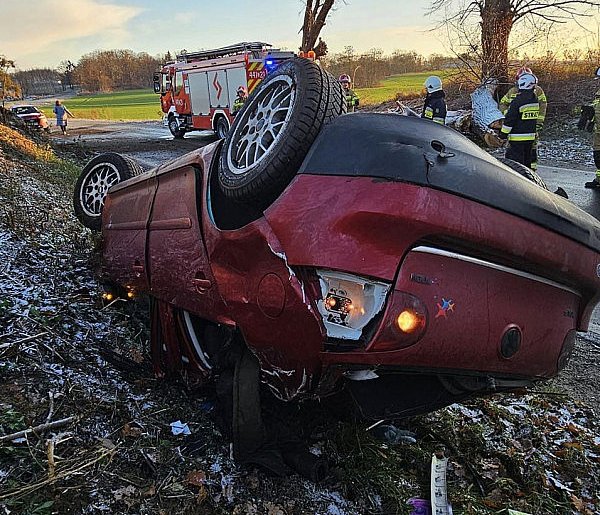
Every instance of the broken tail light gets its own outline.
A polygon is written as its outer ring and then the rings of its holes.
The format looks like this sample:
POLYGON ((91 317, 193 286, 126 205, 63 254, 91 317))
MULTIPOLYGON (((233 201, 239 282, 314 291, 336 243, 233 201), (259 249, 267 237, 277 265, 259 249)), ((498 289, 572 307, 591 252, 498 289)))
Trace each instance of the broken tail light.
POLYGON ((316 271, 319 280, 321 297, 317 302, 317 306, 322 318, 328 337, 338 339, 359 340, 366 325, 383 309, 387 294, 391 287, 389 283, 375 281, 362 277, 340 272, 321 270, 316 271))

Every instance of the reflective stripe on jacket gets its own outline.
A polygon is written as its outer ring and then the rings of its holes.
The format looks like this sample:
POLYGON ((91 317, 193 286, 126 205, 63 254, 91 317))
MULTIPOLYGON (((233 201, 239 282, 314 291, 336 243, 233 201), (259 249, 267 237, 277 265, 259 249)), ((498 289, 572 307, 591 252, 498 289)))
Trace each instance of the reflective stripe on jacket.
POLYGON ((345 89, 344 92, 346 97, 347 109, 348 112, 353 112, 357 106, 358 108, 359 103, 359 97, 353 90, 349 88, 350 89, 345 89))
POLYGON ((501 134, 507 136, 510 141, 535 141, 536 137, 536 128, 539 118, 539 104, 533 90, 526 90, 520 92, 511 103, 503 123, 501 134))
MULTIPOLYGON (((536 85, 533 90, 539 104, 538 126, 539 125, 544 123, 547 111, 547 98, 542 88, 536 85)), ((519 91, 517 87, 513 86, 502 98, 499 103, 499 109, 505 116, 508 111, 510 104, 516 97, 519 91)))
POLYGON ((447 109, 446 103, 444 99, 446 94, 442 91, 437 91, 426 96, 423 111, 421 115, 422 118, 428 119, 440 124, 445 124, 447 109))
POLYGON ((242 108, 244 104, 246 99, 238 96, 235 100, 233 106, 233 112, 235 113, 241 109, 242 108))

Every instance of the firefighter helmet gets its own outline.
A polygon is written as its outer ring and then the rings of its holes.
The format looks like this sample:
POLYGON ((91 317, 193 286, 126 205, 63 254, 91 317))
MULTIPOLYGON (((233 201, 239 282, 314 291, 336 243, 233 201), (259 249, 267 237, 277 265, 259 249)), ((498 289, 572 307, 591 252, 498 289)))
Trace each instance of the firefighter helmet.
POLYGON ((426 79, 424 85, 428 93, 431 93, 442 90, 442 82, 439 76, 431 76, 426 79))
POLYGON ((524 74, 529 74, 533 75, 531 68, 523 66, 518 70, 515 77, 515 81, 519 81, 517 80, 524 74))
POLYGON ((351 82, 350 76, 346 74, 342 74, 341 76, 340 74, 338 81, 341 83, 346 83, 350 84, 351 82))
POLYGON ((534 89, 534 88, 537 83, 537 77, 531 73, 523 73, 518 79, 517 83, 519 90, 530 90, 534 89))
POLYGON ((244 96, 246 96, 247 92, 246 87, 240 85, 237 90, 238 95, 240 92, 243 93, 244 96))

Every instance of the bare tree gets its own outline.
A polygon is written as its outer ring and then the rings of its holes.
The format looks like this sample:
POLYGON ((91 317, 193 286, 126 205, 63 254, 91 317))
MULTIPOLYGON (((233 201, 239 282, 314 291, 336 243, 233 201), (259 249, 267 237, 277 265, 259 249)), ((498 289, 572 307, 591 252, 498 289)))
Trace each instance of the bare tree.
POLYGON ((8 73, 8 69, 15 68, 15 61, 7 58, 3 55, 0 55, 0 80, 2 88, 1 93, 2 107, 4 107, 4 101, 7 89, 8 91, 10 87, 13 87, 12 81, 8 73))
POLYGON ((320 32, 325 25, 327 17, 332 9, 336 0, 306 0, 304 22, 301 30, 302 34, 302 42, 300 50, 306 52, 313 50, 317 53, 317 57, 321 57, 327 53, 327 44, 319 38, 320 32), (319 39, 319 43, 317 46, 317 39, 319 39))
MULTIPOLYGON (((589 16, 593 8, 600 9, 600 0, 433 0, 428 12, 442 16, 442 25, 447 24, 463 27, 474 17, 479 18, 481 61, 481 72, 482 78, 494 77, 503 80, 508 80, 509 40, 513 27, 520 22, 527 21, 535 28, 539 22, 546 22, 550 24, 561 23, 577 19, 582 16, 589 16)), ((477 48, 470 48, 471 52, 476 53, 477 48)))

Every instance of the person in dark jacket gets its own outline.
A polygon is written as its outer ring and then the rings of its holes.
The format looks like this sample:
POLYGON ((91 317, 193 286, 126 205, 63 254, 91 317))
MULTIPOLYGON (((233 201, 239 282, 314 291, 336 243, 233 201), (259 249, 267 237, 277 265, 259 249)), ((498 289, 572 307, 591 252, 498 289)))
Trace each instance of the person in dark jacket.
POLYGON ((444 125, 446 120, 447 108, 445 100, 445 93, 442 88, 442 82, 439 76, 430 76, 425 81, 424 85, 427 92, 425 100, 425 103, 421 117, 435 122, 444 125))
POLYGON ((536 138, 536 131, 540 110, 540 105, 534 89, 538 79, 532 74, 526 73, 520 76, 518 80, 518 94, 512 101, 504 119, 500 134, 501 139, 508 139, 509 145, 504 157, 518 162, 530 168, 532 161, 532 148, 536 138))

